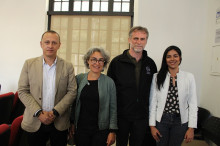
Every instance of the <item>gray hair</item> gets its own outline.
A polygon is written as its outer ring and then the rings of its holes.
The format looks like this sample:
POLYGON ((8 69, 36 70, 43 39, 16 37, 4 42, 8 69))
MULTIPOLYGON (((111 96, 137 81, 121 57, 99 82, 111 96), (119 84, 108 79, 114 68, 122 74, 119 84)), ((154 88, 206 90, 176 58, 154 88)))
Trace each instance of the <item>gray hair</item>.
POLYGON ((96 52, 102 53, 100 54, 103 56, 105 63, 104 61, 104 66, 103 67, 105 68, 109 62, 110 60, 110 58, 106 51, 102 48, 100 47, 93 47, 95 48, 90 48, 86 54, 84 55, 83 60, 85 65, 89 70, 89 66, 88 61, 89 60, 91 55, 96 52))
POLYGON ((147 28, 146 27, 138 26, 134 26, 136 27, 132 27, 129 32, 129 37, 131 38, 132 37, 132 33, 136 31, 141 31, 146 33, 147 35, 147 39, 149 37, 149 33, 147 28))

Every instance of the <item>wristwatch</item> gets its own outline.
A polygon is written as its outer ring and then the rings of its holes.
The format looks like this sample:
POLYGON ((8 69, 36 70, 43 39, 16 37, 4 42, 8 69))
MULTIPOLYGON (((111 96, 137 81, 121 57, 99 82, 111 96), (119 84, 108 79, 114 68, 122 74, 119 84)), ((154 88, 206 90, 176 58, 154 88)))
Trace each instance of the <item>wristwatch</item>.
POLYGON ((59 116, 59 113, 54 109, 52 109, 54 115, 57 117, 59 116))

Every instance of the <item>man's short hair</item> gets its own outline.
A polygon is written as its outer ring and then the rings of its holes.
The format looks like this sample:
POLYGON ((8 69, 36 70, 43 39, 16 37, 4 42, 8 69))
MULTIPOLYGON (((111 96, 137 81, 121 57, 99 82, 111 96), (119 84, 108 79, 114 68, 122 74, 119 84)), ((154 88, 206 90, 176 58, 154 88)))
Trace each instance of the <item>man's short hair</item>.
POLYGON ((147 39, 149 37, 149 33, 147 28, 146 27, 138 26, 134 26, 136 27, 132 27, 129 32, 129 37, 131 38, 132 37, 132 33, 136 31, 141 31, 146 33, 147 35, 147 39))
POLYGON ((48 33, 57 34, 59 41, 60 43, 61 41, 60 40, 60 36, 56 31, 52 30, 49 30, 45 32, 42 34, 41 41, 43 38, 44 34, 48 33))

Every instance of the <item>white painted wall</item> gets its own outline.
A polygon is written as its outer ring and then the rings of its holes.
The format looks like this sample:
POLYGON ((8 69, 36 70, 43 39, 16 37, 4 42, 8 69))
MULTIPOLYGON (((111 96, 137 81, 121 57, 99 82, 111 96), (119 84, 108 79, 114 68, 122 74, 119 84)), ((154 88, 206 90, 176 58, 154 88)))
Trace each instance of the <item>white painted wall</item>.
POLYGON ((203 72, 202 76, 201 101, 200 105, 210 110, 212 114, 218 117, 220 117, 220 76, 214 76, 210 74, 212 57, 212 47, 214 44, 215 35, 216 27, 216 12, 217 8, 220 8, 220 0, 211 0, 207 6, 208 10, 208 17, 207 24, 208 24, 207 28, 206 43, 207 43, 205 47, 204 52, 205 55, 203 61, 203 72))
POLYGON ((0 69, 0 83, 2 87, 1 93, 12 91, 13 92, 17 91, 17 85, 20 74, 24 61, 29 58, 41 55, 42 53, 40 46, 40 38, 42 33, 46 30, 47 26, 47 14, 46 16, 47 9, 46 4, 47 6, 47 0, 0 0, 0 21, 1 19, 0 28, 0 69))
MULTIPOLYGON (((180 69, 191 72, 195 75, 199 100, 199 105, 207 108, 215 115, 220 117, 220 108, 218 108, 220 101, 220 76, 210 76, 211 54, 211 48, 213 44, 216 7, 220 7, 220 0, 139 0, 135 0, 135 8, 134 25, 141 25, 145 26, 149 29, 150 35, 146 49, 150 57, 154 59, 159 69, 160 67, 163 51, 170 45, 177 45, 182 49, 183 55, 183 61, 180 69)), ((0 65, 1 69, 0 74, 0 83, 2 86, 2 92, 17 91, 17 84, 22 66, 25 60, 29 58, 41 55, 42 53, 39 43, 41 35, 47 28, 47 15, 46 15, 48 0, 36 0, 32 1, 28 0, 10 0, 1 0, 0 11, 0 33, 0 65)))

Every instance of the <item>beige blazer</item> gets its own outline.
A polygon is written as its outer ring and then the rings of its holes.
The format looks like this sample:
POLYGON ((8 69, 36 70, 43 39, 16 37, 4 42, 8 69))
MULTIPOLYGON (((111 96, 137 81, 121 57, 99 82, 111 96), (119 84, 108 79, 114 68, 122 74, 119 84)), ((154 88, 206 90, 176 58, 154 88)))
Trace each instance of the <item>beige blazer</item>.
MULTIPOLYGON (((25 61, 20 77, 18 85, 18 93, 20 99, 26 107, 24 112, 22 124, 21 125, 23 129, 29 132, 36 132, 40 127, 41 123, 37 117, 33 117, 34 113, 40 109, 41 109, 42 101, 43 71, 43 56, 38 57, 30 59, 25 61)), ((75 78, 74 70, 73 65, 58 57, 57 58, 56 70, 55 95, 55 100, 54 109, 58 110, 59 116, 55 119, 54 124, 57 129, 61 131, 65 130, 69 127, 70 121, 69 123, 70 115, 70 106, 73 102, 76 96, 77 92, 77 86, 75 78)))

